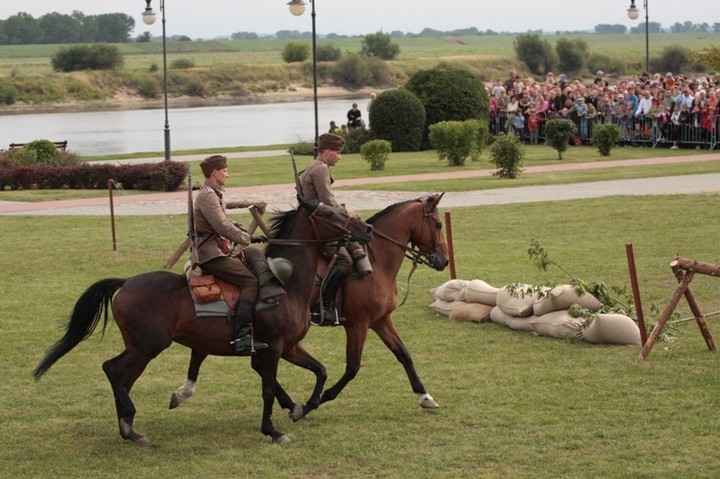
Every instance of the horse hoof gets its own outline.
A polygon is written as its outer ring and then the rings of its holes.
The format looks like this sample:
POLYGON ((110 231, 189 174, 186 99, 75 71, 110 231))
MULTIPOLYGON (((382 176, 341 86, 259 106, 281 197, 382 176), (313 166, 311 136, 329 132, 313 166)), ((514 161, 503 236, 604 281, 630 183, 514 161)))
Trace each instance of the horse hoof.
POLYGON ((180 399, 176 393, 173 393, 171 396, 169 407, 171 410, 178 407, 181 403, 180 399))
POLYGON ((293 408, 293 410, 289 413, 289 417, 294 421, 292 422, 296 422, 304 417, 304 413, 303 408, 301 405, 296 404, 293 408))
POLYGON ((150 447, 150 443, 148 439, 144 436, 140 436, 138 439, 134 440, 134 444, 140 447, 144 448, 148 448, 150 447))
POLYGON ((283 445, 287 445, 291 443, 291 440, 285 435, 283 434, 277 438, 273 439, 273 443, 276 444, 283 445))
POLYGON ((420 407, 424 409, 435 409, 439 408, 439 404, 428 394, 426 393, 421 396, 419 403, 420 407))

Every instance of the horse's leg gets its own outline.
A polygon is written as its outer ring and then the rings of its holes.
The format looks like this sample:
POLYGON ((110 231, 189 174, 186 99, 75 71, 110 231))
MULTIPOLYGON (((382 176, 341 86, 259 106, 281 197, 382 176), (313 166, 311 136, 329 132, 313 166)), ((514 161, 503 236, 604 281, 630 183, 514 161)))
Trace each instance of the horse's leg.
MULTIPOLYGON (((276 379, 275 386, 276 390, 275 395, 278 402, 283 409, 287 409, 292 412, 297 408, 301 408, 301 406, 296 404, 293 400, 276 379)), ((259 361, 251 361, 251 365, 252 367, 261 378, 262 376, 259 361)))
POLYGON ((346 367, 343 376, 330 388, 324 391, 320 399, 321 404, 335 399, 349 382, 354 379, 360 369, 363 350, 367 335, 367 324, 352 324, 349 320, 346 324, 346 367))
POLYGON ((173 409, 182 404, 185 400, 190 398, 195 393, 195 387, 199 374, 199 370, 201 365, 208 355, 192 349, 190 363, 188 369, 187 377, 183 385, 172 394, 170 402, 169 409, 173 409))
POLYGON ((391 350, 398 360, 404 367, 414 393, 420 396, 419 404, 422 408, 431 409, 439 408, 439 405, 427 392, 414 367, 413 361, 408 351, 400 338, 389 313, 375 323, 372 328, 378 335, 387 347, 391 350))
POLYGON ((259 372, 262 382, 263 411, 261 425, 261 432, 267 436, 271 437, 273 443, 282 444, 289 444, 291 441, 286 435, 275 429, 272 420, 272 411, 276 393, 277 377, 277 373, 279 361, 279 355, 272 349, 262 351, 252 357, 253 369, 259 372))
POLYGON ((145 446, 149 445, 149 441, 143 436, 135 432, 132 427, 136 411, 129 394, 134 383, 142 373, 147 365, 157 354, 149 355, 135 349, 127 348, 121 354, 103 363, 103 369, 110 382, 114 395, 120 435, 125 439, 130 440, 139 445, 145 446))
POLYGON ((298 343, 290 349, 284 352, 282 358, 293 364, 309 370, 315 374, 316 380, 315 386, 311 395, 306 404, 302 406, 295 405, 289 414, 293 421, 297 421, 319 406, 321 394, 327 378, 326 368, 312 356, 298 343))

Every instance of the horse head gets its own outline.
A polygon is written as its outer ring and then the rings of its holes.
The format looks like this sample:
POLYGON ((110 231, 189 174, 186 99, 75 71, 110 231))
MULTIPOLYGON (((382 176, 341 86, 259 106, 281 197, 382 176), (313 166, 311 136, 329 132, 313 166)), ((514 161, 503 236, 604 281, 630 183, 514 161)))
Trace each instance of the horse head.
POLYGON ((442 193, 419 199, 423 207, 423 219, 421 223, 413 228, 410 240, 412 247, 418 251, 419 261, 429 266, 438 271, 442 271, 449 265, 449 255, 442 231, 442 225, 437 208, 437 206, 444 194, 442 193))

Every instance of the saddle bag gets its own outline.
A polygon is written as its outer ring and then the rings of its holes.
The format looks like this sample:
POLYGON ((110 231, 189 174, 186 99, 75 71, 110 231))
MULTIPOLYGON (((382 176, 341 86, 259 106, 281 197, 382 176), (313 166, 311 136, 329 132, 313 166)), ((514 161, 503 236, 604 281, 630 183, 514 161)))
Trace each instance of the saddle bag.
POLYGON ((220 286, 216 281, 214 275, 209 274, 196 277, 191 277, 189 280, 190 289, 193 300, 198 303, 203 304, 214 302, 223 299, 222 291, 220 286))

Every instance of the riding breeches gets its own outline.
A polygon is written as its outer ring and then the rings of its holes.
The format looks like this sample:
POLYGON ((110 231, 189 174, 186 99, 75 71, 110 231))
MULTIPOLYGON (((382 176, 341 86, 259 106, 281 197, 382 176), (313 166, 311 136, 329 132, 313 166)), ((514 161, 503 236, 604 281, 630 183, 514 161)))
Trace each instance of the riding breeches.
POLYGON ((239 301, 246 301, 255 302, 258 292, 258 278, 243 264, 241 260, 235 257, 217 257, 202 264, 201 268, 207 272, 215 276, 240 287, 241 291, 239 301))

